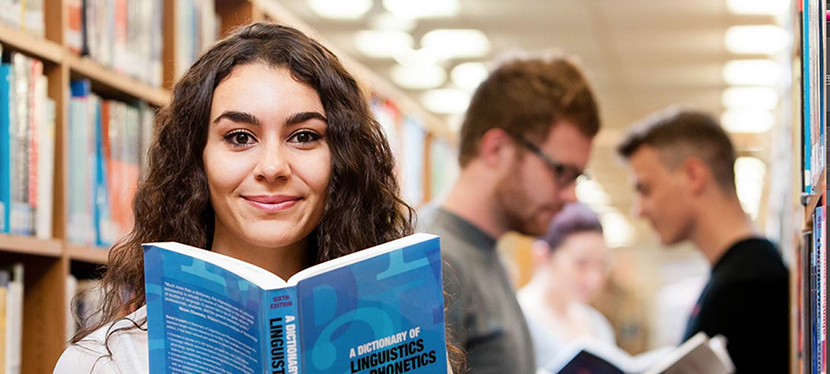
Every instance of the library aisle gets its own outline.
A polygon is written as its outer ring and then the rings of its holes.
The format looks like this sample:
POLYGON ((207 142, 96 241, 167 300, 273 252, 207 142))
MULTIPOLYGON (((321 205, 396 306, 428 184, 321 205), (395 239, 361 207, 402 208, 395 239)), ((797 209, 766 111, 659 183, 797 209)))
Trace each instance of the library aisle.
MULTIPOLYGON (((360 81, 396 155, 405 200, 416 208, 443 195, 457 174, 457 132, 469 95, 501 56, 522 51, 559 50, 578 57, 598 95, 603 123, 589 166, 593 179, 578 182, 577 196, 601 215, 607 244, 614 249, 614 261, 603 299, 615 305, 595 304, 613 323, 619 346, 633 354, 677 341, 693 302, 709 274, 708 264, 690 245, 662 248, 646 223, 630 214, 634 200, 628 178, 614 150, 626 128, 650 113, 671 105, 691 106, 717 115, 737 146, 739 158, 736 167, 739 198, 758 228, 779 245, 791 275, 791 373, 826 373, 826 169, 827 3, 823 0, 715 0, 674 2, 594 0, 537 1, 449 0, 28 0, 3 2, 0 18, 0 344, 0 373, 48 374, 79 325, 71 315, 87 317, 100 301, 96 284, 108 260, 108 248, 130 229, 132 197, 141 176, 157 110, 170 101, 172 84, 203 50, 230 29, 256 20, 290 24, 317 38, 338 55, 360 81)), ((499 242, 519 286, 527 281, 531 271, 530 238, 510 234, 499 242)))

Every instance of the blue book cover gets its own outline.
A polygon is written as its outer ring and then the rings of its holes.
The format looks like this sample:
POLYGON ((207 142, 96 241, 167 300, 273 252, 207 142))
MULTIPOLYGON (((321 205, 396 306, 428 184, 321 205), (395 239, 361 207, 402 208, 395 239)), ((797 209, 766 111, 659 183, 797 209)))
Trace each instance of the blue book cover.
POLYGON ((12 124, 17 122, 13 116, 15 108, 13 90, 13 69, 11 64, 5 63, 0 64, 0 233, 9 233, 10 229, 11 211, 11 187, 12 165, 11 161, 12 149, 12 141, 13 129, 12 124))
POLYGON ((276 373, 447 373, 440 249, 438 236, 419 233, 345 256, 308 268, 285 280, 263 269, 230 257, 177 243, 144 244, 150 374, 185 372, 276 373))

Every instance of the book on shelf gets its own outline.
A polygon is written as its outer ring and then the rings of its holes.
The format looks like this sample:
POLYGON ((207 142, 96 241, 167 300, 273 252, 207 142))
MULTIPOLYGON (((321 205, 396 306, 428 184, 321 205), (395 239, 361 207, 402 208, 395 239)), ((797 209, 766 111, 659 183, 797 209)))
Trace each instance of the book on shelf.
POLYGON ((23 297, 23 276, 24 268, 22 263, 0 264, 0 359, 0 369, 6 373, 21 374, 22 344, 23 297))
POLYGON ((54 174, 54 149, 55 103, 47 96, 48 81, 43 72, 43 62, 16 52, 6 51, 0 63, 0 233, 19 235, 36 235, 41 238, 51 238, 52 197, 54 174))
POLYGON ((69 174, 73 176, 68 182, 69 197, 67 201, 68 225, 76 229, 68 232, 68 241, 74 244, 108 247, 132 228, 132 201, 136 193, 142 161, 148 146, 146 139, 150 138, 155 115, 154 110, 145 103, 128 104, 120 101, 104 99, 93 93, 89 80, 75 80, 70 83, 72 95, 70 99, 67 153, 69 174))
POLYGON ((615 346, 599 343, 594 341, 580 340, 565 349, 539 371, 546 373, 561 374, 684 374, 700 373, 713 374, 729 374, 734 372, 734 366, 726 350, 725 338, 720 335, 710 339, 705 333, 699 332, 678 347, 657 349, 633 356, 615 346))
POLYGON ((360 251, 310 267, 285 280, 261 268, 227 256, 177 243, 144 244, 150 374, 158 374, 188 370, 200 372, 341 373, 447 373, 440 249, 438 236, 420 233, 360 251))

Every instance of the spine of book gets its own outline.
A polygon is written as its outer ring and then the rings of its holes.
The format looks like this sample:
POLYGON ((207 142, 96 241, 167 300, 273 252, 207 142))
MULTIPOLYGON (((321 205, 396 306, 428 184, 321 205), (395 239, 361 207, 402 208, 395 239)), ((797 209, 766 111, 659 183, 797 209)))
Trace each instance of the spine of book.
POLYGON ((27 171, 29 216, 29 233, 34 236, 36 226, 37 216, 39 208, 38 194, 38 172, 41 161, 40 129, 40 125, 42 114, 43 102, 45 101, 46 91, 43 72, 43 63, 35 59, 31 59, 28 81, 28 91, 27 106, 29 115, 28 132, 28 154, 27 171))
POLYGON ((44 0, 24 0, 25 8, 23 15, 23 28, 26 32, 39 37, 44 37, 44 0))
POLYGON ((91 197, 92 181, 88 150, 90 146, 88 133, 90 128, 89 124, 90 110, 88 102, 91 92, 90 82, 86 80, 77 80, 70 83, 71 94, 69 109, 68 142, 67 146, 68 150, 67 175, 74 176, 68 179, 68 193, 67 206, 68 214, 67 227, 73 227, 67 232, 69 241, 75 244, 93 244, 88 239, 93 232, 92 222, 91 197))
POLYGON ((265 365, 263 372, 274 374, 294 374, 303 373, 300 369, 300 340, 298 315, 297 292, 295 287, 265 291, 266 301, 262 303, 263 315, 268 317, 264 319, 263 334, 263 356, 262 361, 265 365))
POLYGON ((14 71, 12 65, 7 63, 2 63, 0 66, 0 233, 10 233, 11 210, 12 165, 11 160, 13 153, 12 145, 14 137, 14 128, 16 107, 14 104, 14 89, 13 91, 14 71))
POLYGON ((153 135, 153 129, 155 121, 155 111, 145 102, 139 102, 140 123, 139 128, 139 160, 140 170, 146 170, 149 154, 148 154, 153 135))
POLYGON ((82 26, 83 18, 83 4, 82 0, 66 0, 66 10, 68 14, 68 19, 65 37, 68 49, 76 54, 80 55, 83 50, 83 30, 82 26))
POLYGON ((24 290, 23 277, 24 269, 22 263, 15 263, 9 267, 11 277, 7 294, 7 299, 6 304, 7 308, 6 315, 7 321, 6 326, 7 332, 6 336, 5 365, 6 374, 21 374, 22 329, 23 307, 23 294, 24 290))
POLYGON ((11 228, 10 233, 18 235, 32 235, 31 209, 29 203, 29 175, 28 171, 30 147, 29 140, 29 82, 31 59, 16 52, 12 57, 15 73, 14 87, 16 96, 16 116, 15 133, 14 163, 12 167, 12 179, 11 228))
MULTIPOLYGON (((51 238, 53 229, 53 211, 54 203, 53 199, 54 181, 55 147, 55 121, 56 111, 55 102, 48 98, 44 94, 42 98, 42 115, 39 124, 40 129, 39 131, 40 157, 37 174, 38 192, 38 209, 36 213, 35 232, 37 237, 42 238, 51 238)), ((40 84, 45 94, 47 82, 45 77, 43 77, 40 84)))
POLYGON ((111 226, 110 211, 110 199, 107 184, 107 166, 110 156, 108 153, 109 149, 107 129, 104 127, 108 125, 106 119, 110 116, 104 111, 109 111, 108 101, 102 100, 93 94, 90 98, 90 102, 93 106, 92 112, 94 124, 94 143, 92 159, 94 160, 94 200, 94 212, 93 216, 95 228, 95 245, 102 247, 109 247, 112 243, 113 230, 111 226))

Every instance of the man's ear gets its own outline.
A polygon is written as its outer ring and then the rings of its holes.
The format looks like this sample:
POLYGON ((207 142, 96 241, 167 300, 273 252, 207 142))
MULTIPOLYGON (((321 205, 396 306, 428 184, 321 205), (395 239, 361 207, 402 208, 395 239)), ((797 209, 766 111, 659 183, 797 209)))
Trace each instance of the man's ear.
POLYGON ((712 173, 707 164, 697 157, 689 157, 683 162, 682 166, 684 174, 690 187, 690 192, 695 195, 698 195, 705 191, 712 180, 712 173))
POLYGON ((485 133, 480 140, 479 145, 479 156, 487 166, 496 168, 511 157, 515 151, 510 136, 503 130, 499 128, 492 128, 485 133))

